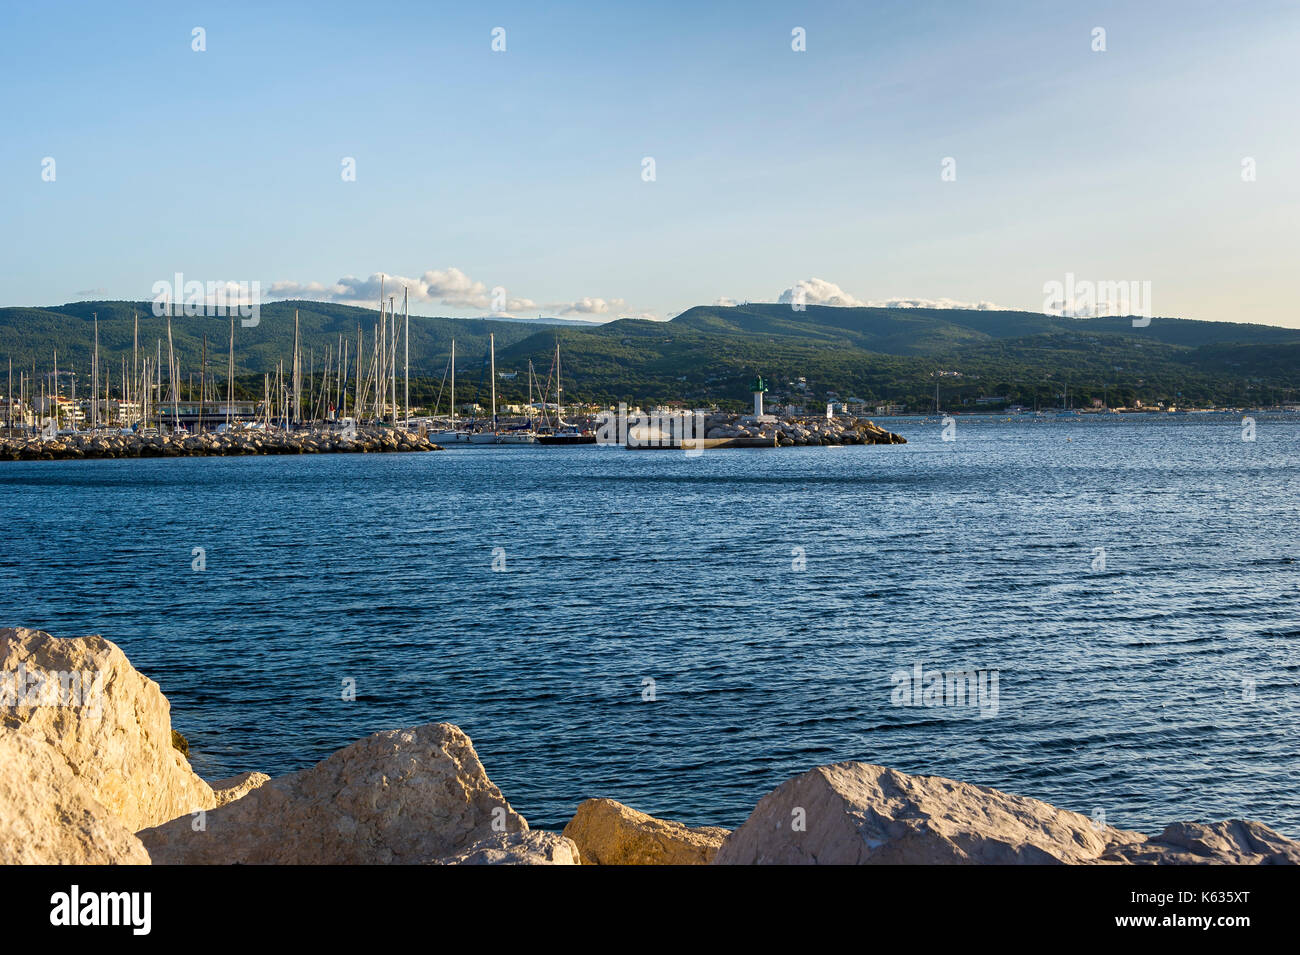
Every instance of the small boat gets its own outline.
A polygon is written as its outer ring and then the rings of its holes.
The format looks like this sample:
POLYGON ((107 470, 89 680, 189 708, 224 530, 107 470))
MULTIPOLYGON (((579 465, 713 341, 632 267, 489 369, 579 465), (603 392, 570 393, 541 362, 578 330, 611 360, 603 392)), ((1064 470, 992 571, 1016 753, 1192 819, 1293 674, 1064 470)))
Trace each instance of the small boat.
POLYGON ((555 446, 596 444, 596 437, 593 433, 579 431, 575 429, 545 434, 537 435, 537 443, 542 445, 555 446))

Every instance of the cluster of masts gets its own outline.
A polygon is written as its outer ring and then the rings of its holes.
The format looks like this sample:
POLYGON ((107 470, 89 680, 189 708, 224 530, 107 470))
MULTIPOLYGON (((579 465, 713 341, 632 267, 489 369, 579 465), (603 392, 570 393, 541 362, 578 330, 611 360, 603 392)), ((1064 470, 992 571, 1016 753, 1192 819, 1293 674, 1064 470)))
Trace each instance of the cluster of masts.
POLYGON ((409 290, 403 286, 402 324, 400 334, 394 295, 384 299, 384 278, 381 274, 379 318, 372 327, 370 358, 365 360, 365 338, 362 326, 358 323, 355 359, 351 354, 351 342, 339 334, 336 346, 328 345, 317 389, 314 368, 308 368, 308 408, 303 405, 303 367, 300 342, 299 313, 295 310, 294 339, 287 381, 284 360, 278 363, 274 384, 269 373, 264 375, 262 418, 267 427, 277 423, 286 428, 298 427, 308 422, 337 420, 348 417, 348 387, 351 375, 356 374, 352 392, 353 410, 359 417, 395 426, 410 421, 410 397, 409 290), (397 400, 398 356, 399 343, 401 347, 402 401, 397 400))
MULTIPOLYGON (((153 357, 141 349, 139 313, 134 314, 134 336, 129 368, 125 355, 121 358, 116 402, 113 397, 112 368, 101 361, 97 313, 93 313, 94 335, 91 356, 91 394, 83 412, 77 401, 77 375, 71 374, 70 398, 63 397, 57 349, 53 354, 53 374, 40 378, 40 406, 35 405, 38 378, 33 364, 30 377, 20 371, 15 399, 12 358, 4 422, 9 429, 31 426, 39 430, 78 429, 84 422, 91 430, 112 429, 183 431, 186 417, 200 430, 224 419, 224 425, 288 430, 320 424, 330 426, 342 420, 361 420, 401 427, 448 427, 431 418, 412 421, 410 398, 410 335, 409 290, 403 286, 403 305, 399 314, 394 295, 385 296, 385 277, 381 275, 378 320, 372 325, 368 352, 364 328, 358 323, 355 344, 341 334, 327 349, 318 375, 313 350, 303 362, 299 315, 295 308, 293 344, 287 365, 282 358, 271 372, 263 374, 262 400, 237 402, 235 395, 235 321, 230 319, 224 388, 209 369, 208 338, 203 335, 197 403, 192 373, 184 389, 181 362, 175 346, 170 313, 167 317, 166 344, 158 337, 153 357), (27 415, 29 405, 42 416, 27 415), (401 401, 397 394, 401 374, 401 401)), ((534 434, 531 425, 500 432, 496 411, 495 335, 490 335, 491 420, 472 433, 457 426, 455 398, 455 341, 451 343, 450 431, 442 433, 447 440, 480 443, 526 443, 534 434)), ((563 428, 558 341, 554 368, 557 429, 563 428)), ((529 361, 530 407, 534 373, 529 361)))
MULTIPOLYGON (((395 425, 410 418, 409 291, 403 288, 403 312, 400 336, 394 296, 384 297, 382 276, 379 319, 373 326, 368 361, 363 327, 358 323, 355 357, 351 342, 339 334, 337 347, 327 346, 324 365, 317 379, 313 353, 304 366, 297 309, 295 315, 293 347, 288 369, 282 359, 273 374, 264 374, 263 394, 252 418, 263 426, 289 429, 348 416, 349 399, 357 416, 395 425), (402 401, 398 404, 398 368, 402 373, 402 401)), ((12 357, 9 361, 4 425, 9 429, 28 427, 77 430, 83 422, 92 430, 111 428, 180 428, 182 404, 193 406, 193 375, 185 389, 168 314, 165 355, 162 338, 158 338, 154 357, 140 350, 139 314, 135 314, 131 363, 122 356, 117 401, 113 398, 112 369, 101 362, 96 311, 91 358, 91 392, 84 415, 77 401, 77 375, 70 374, 69 394, 65 398, 57 348, 53 352, 53 373, 39 377, 34 363, 30 375, 20 370, 15 384, 12 357)), ((235 322, 230 318, 224 404, 211 416, 209 406, 217 403, 218 382, 208 369, 208 339, 203 336, 197 421, 200 430, 206 418, 223 417, 228 428, 237 418, 234 388, 235 322)))

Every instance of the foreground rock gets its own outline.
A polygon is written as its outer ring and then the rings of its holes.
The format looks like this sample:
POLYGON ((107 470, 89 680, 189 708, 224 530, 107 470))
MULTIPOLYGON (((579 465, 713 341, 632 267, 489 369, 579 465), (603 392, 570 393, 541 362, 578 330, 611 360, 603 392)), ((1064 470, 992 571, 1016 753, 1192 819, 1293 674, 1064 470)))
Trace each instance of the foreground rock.
POLYGON ((1244 865, 1271 864, 1300 865, 1300 843, 1287 839, 1261 823, 1239 820, 1231 820, 1212 824, 1190 823, 1173 823, 1157 836, 1110 850, 1100 861, 1136 864, 1219 864, 1244 865))
POLYGON ((265 455, 339 453, 369 453, 443 450, 428 438, 425 432, 367 426, 348 433, 337 430, 323 430, 286 432, 277 430, 241 430, 195 435, 142 435, 111 432, 81 433, 47 439, 37 436, 17 438, 0 438, 0 460, 50 460, 120 458, 265 455))
POLYGON ((457 855, 497 833, 525 832, 529 828, 487 776, 467 735, 451 724, 434 724, 379 733, 344 748, 312 767, 265 783, 238 799, 208 813, 197 831, 199 821, 183 818, 139 834, 155 864, 353 864, 426 863, 457 855))
POLYGON ((78 865, 149 864, 149 857, 139 839, 86 790, 62 756, 45 743, 11 731, 0 731, 0 863, 32 865, 73 864, 78 865))
POLYGON ((214 793, 216 807, 223 806, 240 798, 269 781, 271 777, 266 774, 258 772, 245 772, 235 776, 210 783, 214 793))
POLYGON ((38 630, 6 628, 0 631, 0 732, 19 733, 40 741, 55 751, 92 798, 114 814, 131 832, 216 805, 211 787, 193 772, 187 760, 173 747, 169 703, 155 683, 135 670, 119 647, 99 636, 60 639, 38 630))
POLYGON ((658 819, 610 799, 588 799, 579 805, 572 820, 566 826, 562 834, 575 842, 584 864, 615 865, 700 865, 710 863, 729 834, 728 830, 715 827, 691 828, 677 822, 658 819))
POLYGON ((551 832, 529 830, 510 833, 500 833, 479 842, 463 853, 438 860, 440 864, 457 865, 580 865, 579 850, 572 840, 551 832))
POLYGON ((1032 799, 939 777, 913 776, 866 763, 843 763, 818 768, 786 782, 762 799, 747 821, 728 838, 714 860, 716 864, 1106 864, 1143 863, 1300 864, 1300 845, 1257 823, 1234 821, 1214 824, 1176 823, 1155 837, 1098 825, 1087 817, 1032 799))
POLYGON ((1090 863, 1115 846, 1143 839, 1142 835, 1094 825, 1088 817, 1038 801, 939 777, 913 776, 865 763, 841 763, 813 770, 786 782, 762 799, 746 822, 731 835, 716 855, 716 864, 969 864, 1090 863))

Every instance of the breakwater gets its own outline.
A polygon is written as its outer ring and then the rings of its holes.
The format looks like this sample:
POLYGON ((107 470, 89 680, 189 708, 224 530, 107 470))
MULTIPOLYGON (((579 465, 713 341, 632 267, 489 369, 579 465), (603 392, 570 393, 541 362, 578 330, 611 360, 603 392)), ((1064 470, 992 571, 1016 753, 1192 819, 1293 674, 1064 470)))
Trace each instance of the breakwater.
POLYGON ((700 449, 758 447, 784 447, 905 444, 907 438, 876 426, 873 421, 851 418, 830 418, 810 416, 762 416, 713 413, 697 415, 650 416, 627 427, 625 446, 635 449, 670 448, 700 449))
POLYGON ((359 428, 352 431, 304 431, 246 430, 194 435, 157 435, 82 433, 46 439, 38 437, 0 438, 0 460, 19 461, 87 459, 350 453, 373 453, 442 450, 421 433, 382 428, 359 428))

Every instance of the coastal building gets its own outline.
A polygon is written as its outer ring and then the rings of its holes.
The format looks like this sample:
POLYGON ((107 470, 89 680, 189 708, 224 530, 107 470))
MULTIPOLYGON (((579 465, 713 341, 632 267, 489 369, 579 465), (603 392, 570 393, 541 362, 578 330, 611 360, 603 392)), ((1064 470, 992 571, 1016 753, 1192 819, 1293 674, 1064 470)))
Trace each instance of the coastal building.
POLYGON ((53 417, 60 427, 77 427, 84 418, 84 415, 79 407, 68 397, 64 396, 41 395, 34 398, 32 402, 34 411, 39 418, 46 419, 53 417))
POLYGON ((169 428, 179 425, 189 430, 214 430, 229 420, 233 422, 253 421, 260 416, 260 402, 252 400, 237 400, 232 402, 221 401, 184 401, 159 405, 158 410, 162 423, 169 428))

